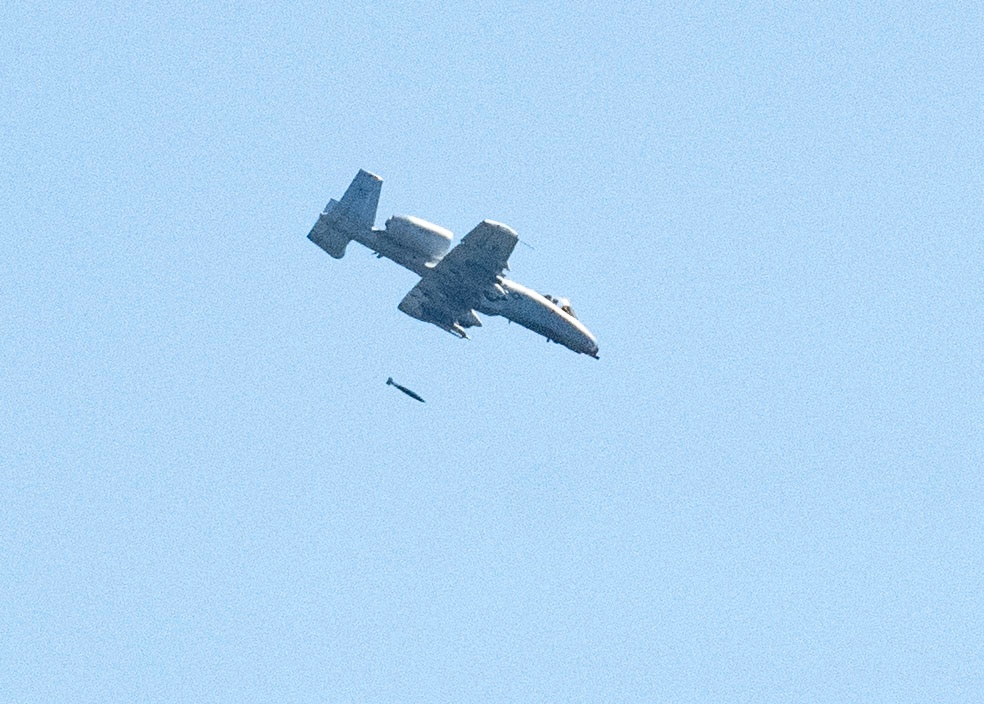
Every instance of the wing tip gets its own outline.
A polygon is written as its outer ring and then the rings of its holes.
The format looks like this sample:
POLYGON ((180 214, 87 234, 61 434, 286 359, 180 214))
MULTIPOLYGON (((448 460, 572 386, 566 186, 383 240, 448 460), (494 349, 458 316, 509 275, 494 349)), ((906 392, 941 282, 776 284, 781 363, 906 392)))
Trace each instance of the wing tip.
POLYGON ((481 222, 479 226, 484 226, 494 230, 497 230, 505 234, 508 234, 518 239, 518 235, 514 229, 503 223, 494 220, 486 219, 481 222))

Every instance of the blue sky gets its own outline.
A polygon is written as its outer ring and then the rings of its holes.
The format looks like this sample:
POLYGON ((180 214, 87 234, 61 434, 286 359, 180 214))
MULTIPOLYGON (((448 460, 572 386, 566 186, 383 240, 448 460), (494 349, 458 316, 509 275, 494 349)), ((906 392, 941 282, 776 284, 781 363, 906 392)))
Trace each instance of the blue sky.
POLYGON ((9 702, 702 701, 966 701, 984 687, 984 486, 984 323, 982 13, 963 4, 785 4, 528 3, 446 4, 423 2, 343 4, 22 3, 2 10, 0 98, 4 271, 0 302, 0 698, 9 702), (543 292, 567 297, 600 343, 600 361, 577 355, 496 317, 464 342, 396 311, 415 276, 354 246, 336 262, 304 238, 329 197, 338 197, 360 167, 384 177, 377 225, 391 213, 412 213, 463 234, 485 217, 510 224, 524 241, 511 258, 512 278, 543 292), (428 400, 419 405, 384 385, 390 375, 428 400))

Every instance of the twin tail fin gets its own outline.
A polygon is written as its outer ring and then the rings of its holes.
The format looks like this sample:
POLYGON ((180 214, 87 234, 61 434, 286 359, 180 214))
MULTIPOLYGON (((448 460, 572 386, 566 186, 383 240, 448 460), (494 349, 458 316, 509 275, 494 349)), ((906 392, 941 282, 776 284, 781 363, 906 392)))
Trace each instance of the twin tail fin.
POLYGON ((381 177, 361 169, 351 183, 339 202, 331 199, 308 235, 308 239, 317 244, 331 256, 337 259, 343 258, 348 242, 359 232, 372 229, 375 219, 382 182, 381 177))

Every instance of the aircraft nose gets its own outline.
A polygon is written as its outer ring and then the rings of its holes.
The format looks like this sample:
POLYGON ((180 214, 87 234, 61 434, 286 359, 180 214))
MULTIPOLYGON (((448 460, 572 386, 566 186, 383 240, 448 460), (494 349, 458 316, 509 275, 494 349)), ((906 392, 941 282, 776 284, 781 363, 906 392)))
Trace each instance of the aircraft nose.
POLYGON ((598 358, 598 352, 599 348, 595 338, 585 327, 581 332, 579 343, 574 349, 577 351, 595 358, 598 358))
POLYGON ((588 355, 597 359, 599 347, 594 336, 583 325, 579 324, 580 332, 580 342, 578 351, 588 355))

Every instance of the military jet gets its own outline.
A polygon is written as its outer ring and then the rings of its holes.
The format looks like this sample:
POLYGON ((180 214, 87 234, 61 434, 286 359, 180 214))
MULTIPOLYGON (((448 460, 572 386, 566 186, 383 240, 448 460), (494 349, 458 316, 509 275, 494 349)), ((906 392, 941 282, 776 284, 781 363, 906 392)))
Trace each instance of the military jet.
POLYGON ((598 346, 593 334, 576 318, 568 300, 544 295, 504 277, 508 259, 518 240, 517 234, 506 225, 488 220, 480 223, 451 248, 453 234, 446 229, 413 216, 395 215, 386 220, 384 229, 375 229, 374 225, 382 181, 379 176, 360 169, 339 202, 331 199, 308 235, 309 239, 337 260, 342 258, 349 242, 353 240, 369 248, 380 258, 385 257, 418 274, 422 278, 398 305, 399 310, 422 321, 430 323, 461 338, 467 338, 466 329, 482 325, 477 313, 502 316, 576 352, 598 358, 598 346))

